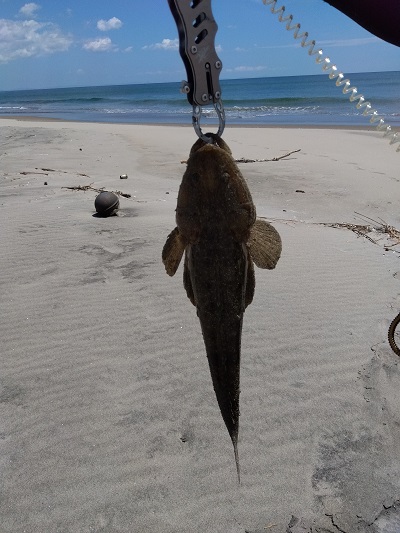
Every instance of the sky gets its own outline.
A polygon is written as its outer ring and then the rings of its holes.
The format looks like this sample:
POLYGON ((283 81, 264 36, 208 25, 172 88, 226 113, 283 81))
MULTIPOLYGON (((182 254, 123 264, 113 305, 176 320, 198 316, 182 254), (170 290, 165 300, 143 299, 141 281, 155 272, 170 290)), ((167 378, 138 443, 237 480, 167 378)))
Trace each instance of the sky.
MULTIPOLYGON (((0 0, 0 90, 12 90, 180 81, 186 78, 185 70, 178 51, 178 32, 166 0, 40 0, 26 3, 15 0, 0 0)), ((260 0, 212 0, 211 5, 218 29, 215 41, 218 54, 223 64, 221 79, 321 74, 321 68, 278 19, 260 0)), ((400 70, 400 49, 377 38, 322 0, 279 0, 277 6, 284 6, 300 25, 339 69, 345 73, 400 70)))

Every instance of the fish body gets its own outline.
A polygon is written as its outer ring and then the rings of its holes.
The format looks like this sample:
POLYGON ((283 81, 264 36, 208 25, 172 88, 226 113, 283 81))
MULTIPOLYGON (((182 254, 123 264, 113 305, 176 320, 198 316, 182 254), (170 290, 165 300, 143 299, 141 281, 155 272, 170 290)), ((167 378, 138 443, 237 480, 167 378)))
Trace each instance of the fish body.
POLYGON ((198 244, 189 245, 186 254, 187 261, 186 275, 188 279, 185 286, 190 285, 194 298, 205 344, 208 361, 214 389, 223 419, 233 442, 236 460, 238 466, 237 444, 239 424, 240 364, 242 328, 248 268, 249 264, 247 250, 231 237, 216 231, 212 236, 204 235, 198 244))
POLYGON ((174 275, 185 251, 184 270, 184 286, 191 302, 196 306, 204 340, 213 386, 223 419, 230 435, 233 444, 238 475, 240 481, 238 450, 241 337, 244 311, 253 299, 255 284, 253 261, 262 268, 274 268, 281 254, 281 241, 279 235, 271 225, 256 218, 256 210, 246 183, 232 156, 229 148, 221 138, 214 135, 212 144, 198 140, 192 148, 185 173, 179 190, 176 214, 177 227, 169 235, 161 255, 168 275, 174 275))

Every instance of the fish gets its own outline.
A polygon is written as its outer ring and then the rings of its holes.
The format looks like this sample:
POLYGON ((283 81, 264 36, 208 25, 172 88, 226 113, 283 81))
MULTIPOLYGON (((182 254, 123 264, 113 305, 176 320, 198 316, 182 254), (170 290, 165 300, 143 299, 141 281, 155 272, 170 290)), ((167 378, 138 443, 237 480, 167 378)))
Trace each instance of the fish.
POLYGON ((200 139, 192 146, 178 194, 176 213, 176 227, 168 236, 162 251, 162 260, 168 275, 174 276, 184 255, 183 282, 188 298, 196 308, 202 331, 213 386, 220 411, 233 445, 238 479, 240 484, 240 470, 238 448, 241 343, 243 315, 247 306, 252 302, 255 289, 254 265, 264 269, 274 269, 281 255, 282 245, 280 235, 272 225, 256 216, 256 209, 246 182, 234 159, 227 143, 216 134, 207 134, 213 141, 208 143, 200 139))

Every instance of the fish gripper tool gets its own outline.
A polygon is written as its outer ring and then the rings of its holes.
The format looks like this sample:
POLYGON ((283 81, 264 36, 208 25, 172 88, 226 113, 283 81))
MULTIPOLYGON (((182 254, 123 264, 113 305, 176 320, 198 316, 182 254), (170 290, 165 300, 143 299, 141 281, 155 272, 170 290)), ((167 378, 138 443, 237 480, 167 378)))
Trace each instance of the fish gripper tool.
POLYGON ((178 29, 179 39, 179 49, 187 74, 187 81, 183 81, 181 89, 187 96, 189 102, 193 107, 192 122, 197 135, 206 142, 213 143, 213 138, 202 133, 200 123, 202 107, 212 104, 218 116, 219 122, 218 136, 222 135, 225 125, 225 115, 221 97, 221 90, 219 80, 220 73, 222 69, 222 63, 216 52, 215 45, 215 37, 218 27, 213 16, 211 6, 211 0, 167 0, 178 29))

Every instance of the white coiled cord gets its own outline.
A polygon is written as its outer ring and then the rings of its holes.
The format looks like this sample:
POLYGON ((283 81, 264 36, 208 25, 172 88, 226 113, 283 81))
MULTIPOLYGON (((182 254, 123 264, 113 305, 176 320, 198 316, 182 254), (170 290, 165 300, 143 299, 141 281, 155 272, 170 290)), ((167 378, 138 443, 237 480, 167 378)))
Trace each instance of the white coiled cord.
MULTIPOLYGON (((393 132, 391 126, 385 124, 384 120, 372 106, 370 102, 366 101, 363 95, 359 94, 356 87, 351 87, 351 83, 349 79, 344 79, 344 74, 338 71, 336 65, 331 65, 330 57, 324 57, 322 49, 314 50, 316 44, 315 40, 307 41, 308 37, 308 32, 299 33, 301 25, 298 23, 292 25, 293 19, 293 15, 289 15, 285 16, 285 6, 276 9, 277 0, 263 0, 264 5, 268 6, 272 4, 271 13, 279 15, 278 21, 286 24, 286 30, 295 32, 293 33, 294 39, 301 39, 301 47, 309 49, 307 53, 311 56, 317 55, 316 59, 316 63, 322 65, 323 71, 329 73, 329 79, 336 79, 336 87, 344 86, 342 90, 343 94, 351 93, 349 98, 350 102, 357 102, 356 107, 360 110, 364 109, 362 113, 365 117, 370 117, 370 123, 374 125, 377 121, 376 129, 383 132, 383 136, 389 138, 390 145, 400 143, 400 138, 398 132, 393 132)), ((395 151, 400 152, 400 144, 395 151)))

